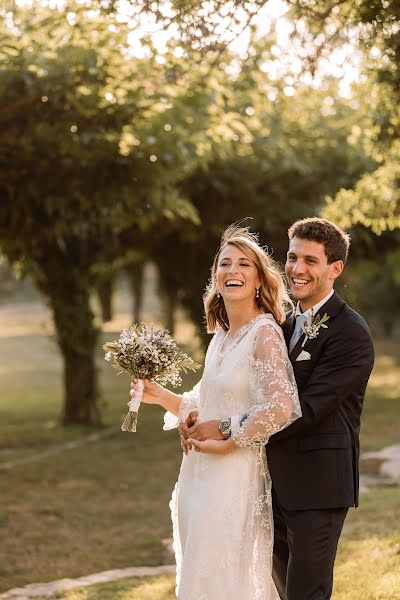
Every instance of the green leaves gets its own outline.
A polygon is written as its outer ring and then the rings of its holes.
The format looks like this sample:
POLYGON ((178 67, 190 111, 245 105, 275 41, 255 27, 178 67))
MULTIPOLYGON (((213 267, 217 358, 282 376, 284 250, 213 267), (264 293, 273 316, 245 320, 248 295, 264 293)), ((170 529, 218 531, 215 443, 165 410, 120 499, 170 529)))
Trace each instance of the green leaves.
POLYGON ((186 199, 178 197, 174 183, 190 166, 193 149, 186 130, 175 127, 170 135, 165 128, 168 105, 160 94, 163 82, 161 65, 152 58, 143 60, 131 57, 128 43, 129 27, 123 24, 116 26, 113 18, 72 2, 64 11, 36 5, 34 13, 18 7, 0 26, 6 43, 1 48, 8 58, 0 67, 0 150, 4 160, 0 160, 0 192, 4 209, 0 218, 0 236, 4 249, 22 256, 31 253, 33 240, 35 248, 48 241, 83 239, 96 262, 102 257, 99 233, 113 238, 122 229, 154 223, 156 215, 196 220, 196 212, 186 199))
POLYGON ((378 235, 387 230, 392 231, 400 227, 400 154, 398 160, 390 159, 372 173, 364 175, 357 183, 354 190, 341 190, 334 199, 328 197, 326 206, 323 211, 323 216, 336 222, 347 229, 359 223, 370 229, 378 235))

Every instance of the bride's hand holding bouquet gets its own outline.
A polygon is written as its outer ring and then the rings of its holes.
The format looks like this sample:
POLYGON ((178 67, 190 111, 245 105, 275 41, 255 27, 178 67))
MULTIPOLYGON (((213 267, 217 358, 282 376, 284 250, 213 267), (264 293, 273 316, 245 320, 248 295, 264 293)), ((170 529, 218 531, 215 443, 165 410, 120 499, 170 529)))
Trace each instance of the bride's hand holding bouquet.
POLYGON ((169 335, 168 331, 156 330, 152 325, 148 328, 144 323, 123 330, 118 341, 106 342, 103 347, 106 352, 105 359, 111 362, 113 367, 130 375, 132 379, 131 401, 128 403, 129 411, 121 427, 122 431, 135 432, 136 428, 138 412, 141 401, 151 404, 159 404, 174 413, 180 402, 177 395, 161 387, 169 383, 174 387, 181 383, 180 372, 194 371, 201 367, 186 354, 180 351, 175 340, 169 335))
MULTIPOLYGON (((141 402, 148 404, 155 404, 162 405, 164 395, 168 391, 159 384, 152 380, 146 379, 143 382, 143 388, 141 385, 141 381, 134 377, 131 377, 131 388, 130 393, 131 399, 134 399, 138 394, 142 394, 141 398, 141 402)), ((129 401, 128 405, 131 403, 129 401)))

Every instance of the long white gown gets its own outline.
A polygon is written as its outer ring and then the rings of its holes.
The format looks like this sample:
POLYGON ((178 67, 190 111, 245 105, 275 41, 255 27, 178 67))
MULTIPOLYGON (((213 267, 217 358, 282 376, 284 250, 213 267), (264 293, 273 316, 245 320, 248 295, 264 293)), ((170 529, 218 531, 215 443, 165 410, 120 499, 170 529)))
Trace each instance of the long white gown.
MULTIPOLYGON (((174 546, 177 569, 177 597, 182 600, 280 600, 271 576, 272 565, 273 529, 271 498, 271 487, 264 446, 270 436, 289 424, 301 414, 295 381, 281 329, 270 314, 261 314, 243 327, 230 345, 225 345, 227 333, 220 329, 212 339, 207 352, 203 377, 192 391, 184 394, 178 421, 184 421, 191 410, 198 410, 200 421, 232 417, 232 436, 238 447, 227 455, 215 455, 191 451, 183 457, 179 477, 171 500, 174 546)), ((177 424, 172 415, 166 413, 164 429, 169 429, 177 424)))

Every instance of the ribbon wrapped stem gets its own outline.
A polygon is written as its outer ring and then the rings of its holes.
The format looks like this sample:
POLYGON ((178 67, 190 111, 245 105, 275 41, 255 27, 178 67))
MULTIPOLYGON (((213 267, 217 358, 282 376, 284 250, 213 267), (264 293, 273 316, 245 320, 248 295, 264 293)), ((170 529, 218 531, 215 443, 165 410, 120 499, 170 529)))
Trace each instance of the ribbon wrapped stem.
POLYGON ((138 417, 138 413, 140 405, 143 395, 144 384, 143 380, 138 379, 137 383, 137 387, 134 398, 132 398, 128 404, 129 410, 121 427, 121 430, 127 432, 136 432, 137 421, 138 417))

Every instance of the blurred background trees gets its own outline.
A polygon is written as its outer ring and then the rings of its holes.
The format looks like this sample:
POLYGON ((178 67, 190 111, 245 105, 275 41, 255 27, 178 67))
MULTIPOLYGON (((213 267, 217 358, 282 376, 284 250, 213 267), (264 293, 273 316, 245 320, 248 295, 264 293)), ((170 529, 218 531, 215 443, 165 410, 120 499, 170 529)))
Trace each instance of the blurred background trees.
POLYGON ((188 2, 92 2, 67 2, 56 8, 33 2, 33 6, 11 3, 0 11, 0 246, 3 257, 31 277, 50 305, 63 358, 65 394, 62 423, 101 423, 94 352, 99 343, 90 303, 95 292, 101 300, 103 320, 112 318, 112 291, 118 273, 127 273, 136 299, 134 319, 140 319, 143 264, 150 260, 157 266, 167 325, 173 331, 177 307, 183 307, 203 335, 202 296, 222 228, 245 217, 278 261, 284 262, 287 226, 298 217, 321 214, 350 229, 353 240, 351 259, 340 284, 340 293, 366 316, 377 332, 394 335, 398 321, 394 313, 400 293, 399 248, 399 51, 398 10, 394 3, 313 2, 292 0, 286 18, 299 52, 295 60, 272 27, 263 35, 256 28, 266 0, 220 2, 208 3, 188 2), (317 70, 331 52, 351 44, 359 59, 359 76, 350 93, 342 95, 339 76, 317 70), (238 55, 228 44, 250 23, 248 48, 238 55), (144 34, 144 23, 151 23, 166 40, 161 51, 152 36, 144 34), (132 42, 140 37, 140 53, 132 42))

